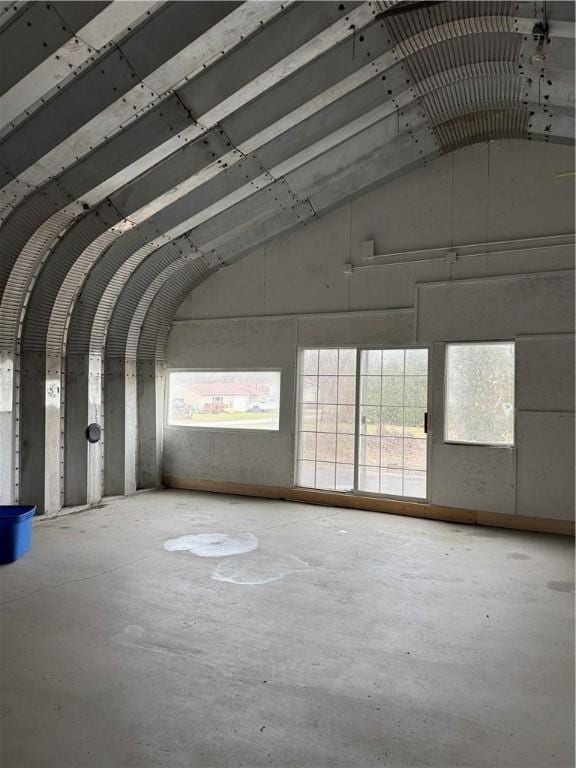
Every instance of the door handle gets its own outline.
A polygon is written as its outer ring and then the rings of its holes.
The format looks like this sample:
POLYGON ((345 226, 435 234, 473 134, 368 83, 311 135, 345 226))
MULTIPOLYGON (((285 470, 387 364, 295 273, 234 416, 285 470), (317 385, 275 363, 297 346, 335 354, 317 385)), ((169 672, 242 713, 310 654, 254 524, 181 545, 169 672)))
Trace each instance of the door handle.
POLYGON ((424 415, 423 430, 426 435, 428 433, 429 425, 429 419, 428 412, 425 412, 424 415))

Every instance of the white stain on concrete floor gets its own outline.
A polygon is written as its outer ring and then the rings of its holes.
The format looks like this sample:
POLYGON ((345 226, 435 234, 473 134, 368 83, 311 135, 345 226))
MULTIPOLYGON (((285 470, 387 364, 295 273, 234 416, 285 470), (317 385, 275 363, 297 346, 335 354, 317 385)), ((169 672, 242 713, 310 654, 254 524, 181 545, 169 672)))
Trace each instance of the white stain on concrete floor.
POLYGON ((254 534, 250 533, 227 534, 223 533, 205 533, 201 534, 186 535, 164 541, 164 550, 171 552, 180 551, 187 551, 199 557, 223 557, 247 553, 255 550, 258 546, 258 539, 254 534))
POLYGON ((241 585, 248 585, 252 586, 268 584, 277 581, 295 573, 311 571, 312 567, 306 562, 294 555, 268 555, 259 553, 256 557, 234 560, 226 560, 220 563, 214 570, 211 578, 217 581, 226 582, 241 585))

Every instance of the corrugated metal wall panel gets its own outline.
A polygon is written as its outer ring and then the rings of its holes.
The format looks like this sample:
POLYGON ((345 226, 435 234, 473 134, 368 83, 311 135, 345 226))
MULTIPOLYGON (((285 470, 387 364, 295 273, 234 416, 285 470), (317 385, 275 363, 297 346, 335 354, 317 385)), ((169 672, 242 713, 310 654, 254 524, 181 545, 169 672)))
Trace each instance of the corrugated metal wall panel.
MULTIPOLYGON (((129 326, 126 345, 126 357, 130 359, 136 359, 138 351, 141 330, 151 304, 154 299, 163 286, 169 280, 178 273, 178 279, 190 289, 209 277, 214 272, 200 259, 194 260, 189 257, 183 257, 168 266, 152 281, 139 301, 129 326)), ((168 328, 171 324, 172 316, 163 317, 162 324, 168 323, 168 328)))
MULTIPOLYGON (((106 335, 111 316, 119 295, 133 272, 142 261, 153 252, 158 249, 158 242, 152 242, 139 249, 126 260, 110 281, 100 301, 94 320, 90 341, 90 350, 94 353, 103 350, 106 340, 106 335)), ((174 244, 168 244, 167 248, 172 258, 177 259, 179 254, 178 247, 174 244)))
POLYGON ((421 102, 429 117, 430 121, 433 126, 444 122, 461 113, 486 108, 521 108, 523 84, 522 78, 517 75, 505 75, 501 74, 497 76, 486 76, 471 78, 456 82, 431 92, 424 97, 421 102))
POLYGON ((199 264, 192 262, 167 280, 152 302, 141 328, 137 352, 138 360, 155 360, 161 363, 165 358, 167 341, 174 313, 188 293, 198 284, 206 279, 207 274, 199 271, 199 264))
MULTIPOLYGON (((91 247, 102 236, 106 237, 110 227, 119 219, 110 207, 105 210, 91 212, 79 221, 55 246, 36 280, 35 289, 30 300, 24 325, 22 343, 23 349, 40 351, 44 350, 54 304, 69 271, 84 250, 91 247)), ((59 307, 60 316, 54 319, 56 324, 64 322, 67 315, 67 308, 59 307)), ((76 290, 81 286, 75 285, 76 290)))
MULTIPOLYGON (((36 277, 49 254, 51 246, 80 211, 81 207, 76 202, 50 216, 45 222, 24 245, 8 276, 0 305, 0 349, 16 349, 21 327, 21 316, 25 308, 36 277)), ((2 250, 2 256, 8 262, 9 255, 2 250)))
MULTIPOLYGON (((106 339, 106 357, 125 357, 126 351, 127 337, 131 323, 142 296, 151 284, 163 270, 168 269, 172 264, 181 259, 180 253, 176 254, 173 247, 169 244, 159 248, 147 258, 133 273, 122 290, 115 305, 109 324, 106 339)), ((192 253, 194 245, 186 238, 182 238, 179 248, 179 251, 192 253)), ((199 256, 199 260, 206 264, 206 257, 199 256)))
POLYGON ((158 229, 151 225, 147 225, 127 232, 118 237, 107 247, 103 245, 94 262, 82 289, 77 296, 72 310, 70 323, 65 343, 65 350, 71 354, 87 354, 90 347, 90 339, 95 317, 100 301, 116 271, 133 252, 146 245, 150 238, 161 234, 158 229))
MULTIPOLYGON (((488 74, 492 66, 497 67, 500 62, 507 62, 510 66, 510 71, 517 74, 522 37, 512 33, 484 33, 455 38, 424 49, 409 57, 405 64, 412 80, 413 86, 418 92, 421 83, 437 75, 442 82, 442 73, 459 70, 461 77, 465 77, 468 72, 471 77, 479 70, 477 65, 482 64, 488 74)), ((450 82, 448 77, 444 82, 450 82)), ((494 74, 499 70, 495 69, 494 74)))

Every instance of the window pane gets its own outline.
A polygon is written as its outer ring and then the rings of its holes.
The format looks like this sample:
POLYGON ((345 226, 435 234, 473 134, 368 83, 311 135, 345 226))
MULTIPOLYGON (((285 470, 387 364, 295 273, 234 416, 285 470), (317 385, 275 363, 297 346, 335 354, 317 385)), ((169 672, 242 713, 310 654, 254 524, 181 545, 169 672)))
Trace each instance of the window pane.
POLYGON ((318 415, 317 430, 320 432, 336 432, 337 407, 334 405, 318 404, 318 415))
POLYGON ((317 436, 317 446, 316 457, 317 461, 324 461, 335 462, 336 458, 336 435, 320 433, 317 436))
POLYGON ((425 406, 427 402, 427 377, 423 376, 407 376, 405 379, 405 405, 416 405, 425 406))
POLYGON ((400 376, 384 376, 382 379, 382 405, 402 406, 404 401, 404 378, 400 376))
POLYGON ((356 371, 356 349, 339 349, 339 364, 338 373, 341 375, 350 375, 354 376, 356 371))
POLYGON ((343 404, 354 404, 356 395, 356 378, 353 376, 340 376, 338 379, 338 403, 343 404))
POLYGON ((358 489, 371 493, 379 493, 380 491, 379 475, 380 471, 378 467, 371 467, 360 465, 358 475, 358 489))
POLYGON ((382 358, 382 350, 367 350, 362 352, 362 358, 361 362, 363 374, 381 376, 382 358))
POLYGON ((361 435, 359 443, 359 462, 364 465, 371 466, 380 466, 380 437, 362 436, 361 435))
POLYGON ((301 402, 308 403, 315 403, 317 400, 318 378, 315 376, 303 376, 301 379, 301 385, 300 389, 301 395, 301 402))
POLYGON ((316 433, 312 432, 302 432, 300 438, 298 448, 299 449, 298 458, 315 461, 316 455, 316 433))
POLYGON ((355 434, 355 406, 339 406, 337 414, 338 422, 338 433, 355 434))
POLYGON ((354 485, 354 470, 353 465, 347 464, 338 464, 336 467, 336 490, 341 491, 349 491, 353 489, 354 485))
POLYGON ((514 441, 514 342, 481 344, 448 344, 446 350, 445 440, 450 441, 498 445, 512 445, 514 441))
POLYGON ((397 469, 383 468, 381 471, 381 493, 386 494, 399 496, 403 495, 402 469, 397 469))
POLYGON ((338 349, 326 349, 324 350, 319 350, 319 373, 326 375, 334 375, 338 373, 338 349))
POLYGON ((297 476, 296 480, 297 484, 306 487, 314 487, 315 483, 315 462, 311 461, 298 461, 297 466, 297 476))
POLYGON ((382 375, 403 375, 404 371, 404 350, 383 350, 382 369, 382 375))
POLYGON ((300 409, 300 430, 305 431, 316 431, 317 427, 317 405, 303 404, 300 409))
POLYGON ((332 404, 337 402, 337 376, 319 376, 318 381, 318 402, 321 403, 332 404))
POLYGON ((360 402, 363 404, 376 405, 380 405, 381 399, 381 377, 377 376, 362 376, 360 386, 360 402))
POLYGON ((426 498, 426 472, 422 471, 412 471, 406 470, 404 473, 404 495, 416 498, 426 498))
POLYGON ((381 457, 381 466, 390 468, 401 467, 403 466, 404 456, 403 439, 401 438, 382 438, 381 457))
POLYGON ((169 373, 168 420, 169 425, 209 428, 279 430, 280 371, 180 371, 169 373))
POLYGON ((304 374, 313 374, 313 375, 318 373, 318 350, 305 350, 302 352, 301 361, 302 368, 301 373, 304 374))
POLYGON ((380 431, 380 408, 376 406, 366 406, 360 408, 360 434, 378 435, 380 431))
POLYGON ((428 349, 406 349, 405 366, 405 371, 406 375, 427 375, 428 357, 428 349))
POLYGON ((424 420, 425 408, 404 408, 404 434, 406 437, 417 438, 425 438, 426 436, 424 429, 424 420))
POLYGON ((426 441, 423 439, 404 439, 404 467, 408 469, 426 470, 426 441))
POLYGON ((340 463, 354 463, 354 436, 346 434, 339 434, 337 438, 337 461, 340 463))
POLYGON ((336 465, 332 463, 320 462, 316 462, 316 470, 315 487, 330 490, 335 490, 335 473, 336 465))
POLYGON ((381 409, 381 429, 382 435, 398 436, 402 436, 403 432, 403 413, 404 409, 399 407, 392 407, 386 406, 381 409))
POLYGON ((299 357, 300 395, 297 446, 296 484, 331 490, 350 491, 354 486, 354 460, 356 420, 356 366, 357 352, 355 348, 336 348, 317 350, 302 350, 299 357), (314 460, 312 477, 308 460, 314 460))
MULTIPOLYGON (((367 379, 363 388, 364 402, 361 412, 361 429, 358 462, 364 467, 360 473, 359 489, 370 484, 374 493, 399 497, 413 494, 416 498, 426 498, 426 462, 427 440, 423 430, 424 414, 427 408, 427 383, 428 351, 424 349, 381 349, 382 357, 380 427, 380 434, 378 439, 376 407, 370 397, 368 382, 379 377, 368 375, 368 355, 364 354, 361 359, 361 375, 367 379), (379 490, 375 491, 376 477, 369 471, 378 463, 380 469, 379 490), (405 473, 414 473, 408 475, 410 487, 406 488, 405 473), (379 459, 376 445, 379 449, 379 459)), ((377 388, 372 384, 372 392, 377 388)))

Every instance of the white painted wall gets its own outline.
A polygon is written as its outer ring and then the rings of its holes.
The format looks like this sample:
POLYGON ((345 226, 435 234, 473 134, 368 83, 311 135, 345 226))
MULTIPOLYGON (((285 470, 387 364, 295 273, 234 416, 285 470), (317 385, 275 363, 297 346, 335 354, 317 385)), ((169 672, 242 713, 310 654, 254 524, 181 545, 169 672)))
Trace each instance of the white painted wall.
POLYGON ((164 438, 164 473, 171 476, 274 485, 292 484, 295 364, 298 346, 361 344, 425 344, 431 347, 432 418, 430 495, 433 503, 503 513, 567 519, 573 515, 573 394, 574 390, 573 335, 573 247, 524 242, 524 250, 470 256, 389 266, 374 266, 361 260, 362 241, 374 239, 376 254, 449 246, 456 250, 464 244, 574 233, 573 179, 556 175, 573 167, 573 153, 569 147, 505 141, 466 148, 374 191, 308 225, 270 243, 222 271, 194 290, 181 306, 169 340, 168 367, 280 367, 284 371, 280 433, 204 432, 182 428, 166 428, 164 438), (517 441, 515 449, 444 445, 442 437, 444 362, 444 341, 514 339, 517 343, 517 441), (346 261, 358 267, 350 276, 343 273, 346 261))

